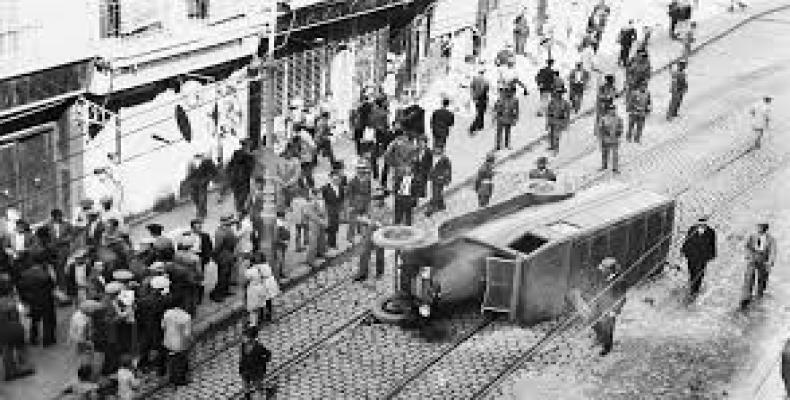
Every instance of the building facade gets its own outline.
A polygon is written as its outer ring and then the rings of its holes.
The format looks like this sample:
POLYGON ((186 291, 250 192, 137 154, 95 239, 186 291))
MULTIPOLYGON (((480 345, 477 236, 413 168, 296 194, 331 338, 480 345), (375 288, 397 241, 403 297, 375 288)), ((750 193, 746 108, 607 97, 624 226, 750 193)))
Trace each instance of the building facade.
MULTIPOLYGON (((7 0, 0 15, 0 56, 6 60, 0 67, 0 208, 17 207, 28 220, 41 220, 55 207, 70 211, 82 198, 112 195, 128 215, 150 210, 158 195, 179 192, 188 162, 195 153, 205 153, 226 162, 241 138, 260 134, 264 105, 260 80, 247 70, 254 53, 266 48, 268 8, 262 2, 249 0, 73 0, 66 5, 42 0, 7 0), (57 16, 68 17, 71 24, 58 23, 57 16)), ((291 99, 300 98, 311 104, 330 99, 339 114, 346 114, 364 85, 383 81, 392 29, 404 29, 429 0, 362 0, 354 2, 335 2, 316 0, 292 0, 289 9, 277 9, 275 114, 283 116, 291 99)))

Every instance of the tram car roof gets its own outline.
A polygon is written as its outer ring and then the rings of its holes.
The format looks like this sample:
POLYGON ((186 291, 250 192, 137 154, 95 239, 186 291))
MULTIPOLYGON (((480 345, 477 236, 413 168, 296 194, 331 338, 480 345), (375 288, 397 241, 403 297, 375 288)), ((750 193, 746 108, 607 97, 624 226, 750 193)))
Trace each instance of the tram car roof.
MULTIPOLYGON (((465 233, 462 237, 500 247, 509 246, 528 233, 547 242, 561 240, 585 234, 672 202, 671 198, 657 193, 618 182, 607 182, 577 193, 572 197, 562 201, 529 207, 504 217, 499 218, 479 226, 465 233)), ((517 249, 507 248, 509 252, 517 249)))

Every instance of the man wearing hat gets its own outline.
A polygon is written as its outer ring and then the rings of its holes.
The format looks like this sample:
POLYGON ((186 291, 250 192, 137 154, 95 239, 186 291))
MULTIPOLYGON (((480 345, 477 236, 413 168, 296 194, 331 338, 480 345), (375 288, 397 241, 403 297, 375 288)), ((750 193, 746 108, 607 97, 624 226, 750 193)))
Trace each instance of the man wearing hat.
POLYGON ((539 70, 535 77, 535 80, 539 89, 540 97, 540 107, 538 112, 538 116, 542 116, 545 111, 551 94, 554 88, 555 77, 553 68, 554 60, 552 59, 548 59, 545 66, 539 70))
POLYGON ((474 188, 477 194, 479 207, 487 207, 493 192, 493 185, 495 154, 491 152, 486 155, 485 161, 478 170, 476 175, 474 188))
MULTIPOLYGON (((198 256, 200 260, 199 270, 201 274, 205 273, 205 266, 210 262, 213 255, 213 244, 210 235, 203 230, 203 220, 199 219, 193 219, 190 223, 191 235, 196 239, 195 244, 192 248, 192 252, 198 256)), ((203 296, 203 288, 201 285, 198 289, 197 298, 197 304, 201 304, 203 296)))
POLYGON ((626 136, 626 141, 631 142, 640 143, 647 115, 652 112, 652 104, 651 97, 646 84, 644 84, 630 91, 626 99, 628 116, 628 128, 626 136))
POLYGON ((478 75, 473 78, 470 85, 471 98, 475 105, 476 112, 475 117, 469 129, 470 135, 472 135, 478 131, 484 129, 485 113, 488 104, 490 85, 485 76, 485 70, 481 67, 479 70, 478 75))
POLYGON ((192 251, 197 238, 192 236, 191 232, 185 232, 177 239, 176 250, 173 261, 179 268, 183 276, 178 280, 171 276, 174 293, 179 292, 181 303, 180 307, 189 313, 194 316, 196 312, 197 302, 198 298, 202 297, 202 287, 203 277, 200 257, 192 251))
POLYGON ((250 192, 251 178, 255 164, 255 160, 252 152, 250 139, 243 139, 241 142, 241 147, 232 154, 231 158, 226 167, 228 183, 233 194, 235 208, 237 212, 244 208, 250 192))
POLYGON ((547 108, 546 125, 549 141, 549 151, 551 151, 556 155, 559 150, 560 134, 568 127, 570 120, 571 104, 563 97, 563 93, 559 90, 555 90, 549 103, 547 108))
POLYGON ((212 159, 198 152, 189 164, 186 179, 189 189, 190 196, 196 208, 196 213, 198 218, 205 218, 207 214, 208 199, 207 201, 209 183, 216 178, 218 173, 217 168, 212 159))
POLYGON ((757 225, 757 231, 749 235, 745 244, 747 265, 744 276, 744 281, 740 304, 740 309, 744 312, 755 298, 759 300, 763 297, 769 277, 770 271, 774 264, 776 259, 776 241, 774 237, 768 233, 769 227, 769 223, 762 222, 757 225))
MULTIPOLYGON (((604 115, 607 109, 608 105, 613 105, 617 94, 617 89, 615 86, 615 77, 611 74, 607 74, 604 78, 604 82, 598 89, 596 101, 596 122, 604 115)), ((597 128, 599 124, 596 123, 596 134, 597 136, 597 128)))
POLYGON ((163 231, 164 227, 160 224, 156 223, 146 225, 146 227, 153 240, 153 248, 155 259, 158 261, 163 261, 170 258, 168 255, 172 254, 175 249, 175 245, 171 239, 163 236, 163 231))
POLYGON ((348 185, 348 202, 350 210, 349 215, 349 236, 353 237, 359 233, 361 228, 357 222, 360 217, 367 214, 370 208, 372 193, 372 187, 371 172, 367 162, 363 159, 359 159, 357 166, 357 173, 348 185))
POLYGON ((699 293, 705 270, 707 263, 716 258, 716 233, 714 229, 707 224, 707 217, 704 216, 699 218, 697 223, 690 227, 681 248, 681 252, 686 259, 689 276, 689 286, 688 301, 694 299, 699 293))
POLYGON ((434 150, 433 165, 430 171, 429 177, 431 184, 431 192, 432 194, 428 209, 425 214, 429 216, 438 211, 442 211, 446 209, 444 198, 444 188, 452 182, 452 168, 450 160, 444 153, 443 148, 437 148, 434 150))
POLYGON ((670 90, 671 96, 669 105, 666 116, 666 120, 670 120, 678 116, 678 111, 684 96, 688 89, 686 70, 686 61, 679 61, 676 65, 676 69, 673 71, 670 90))
POLYGON ((340 174, 336 171, 332 171, 330 178, 330 182, 325 185, 321 190, 327 215, 327 225, 326 229, 327 237, 327 245, 333 249, 337 249, 337 235, 339 228, 341 210, 345 199, 345 191, 342 185, 342 180, 340 174))
POLYGON ((137 323, 140 360, 138 365, 141 369, 146 370, 152 367, 156 369, 160 377, 166 374, 164 351, 162 343, 163 332, 161 321, 167 306, 170 301, 168 296, 170 284, 169 279, 165 276, 154 276, 149 282, 151 290, 143 291, 137 301, 135 313, 137 323))
POLYGON ((384 248, 377 246, 373 243, 373 235, 379 228, 389 225, 391 221, 384 203, 387 194, 380 187, 372 197, 372 204, 367 215, 359 216, 360 231, 358 237, 362 245, 362 250, 360 255, 357 274, 354 279, 357 281, 362 281, 368 278, 368 268, 371 261, 371 257, 375 254, 376 259, 375 263, 376 277, 380 277, 384 272, 384 248))
POLYGON ((519 116, 519 100, 514 96, 502 96, 501 94, 494 105, 495 119, 497 125, 496 136, 495 150, 499 151, 503 146, 510 149, 510 139, 512 127, 517 123, 519 116))
POLYGON ((433 112, 431 116, 431 132, 433 136, 433 140, 434 146, 444 147, 447 139, 450 133, 450 129, 454 124, 455 120, 453 112, 449 110, 450 100, 447 98, 443 98, 441 102, 441 107, 433 112))
POLYGON ((585 70, 582 62, 577 62, 575 68, 571 70, 568 77, 569 89, 569 97, 574 113, 579 113, 582 102, 584 93, 590 79, 589 71, 585 70))
POLYGON ((752 122, 752 128, 756 135, 755 145, 755 149, 760 149, 765 132, 769 129, 771 122, 771 106, 772 98, 766 95, 762 100, 750 109, 750 114, 752 122))
POLYGON ((625 282, 618 277, 620 267, 615 258, 608 257, 603 259, 598 267, 593 287, 590 293, 593 297, 593 299, 597 298, 592 306, 592 318, 597 318, 597 322, 593 326, 597 341, 602 347, 600 355, 605 356, 612 350, 613 344, 613 337, 616 320, 616 316, 621 312, 626 300, 626 292, 627 288, 625 282))
POLYGON ((623 122, 621 117, 617 115, 615 105, 609 104, 605 106, 605 112, 598 123, 598 134, 601 146, 602 162, 601 170, 607 170, 610 158, 612 163, 612 171, 619 174, 619 146, 623 131, 623 122))
POLYGON ((217 283, 209 296, 214 302, 222 302, 225 297, 231 295, 230 290, 231 277, 236 258, 235 253, 237 238, 232 227, 234 220, 233 215, 226 215, 220 218, 220 226, 216 229, 214 237, 215 249, 215 260, 217 264, 217 283))
POLYGON ((97 248, 102 245, 102 239, 104 235, 105 227, 100 218, 100 211, 92 209, 87 212, 88 219, 84 234, 84 242, 86 246, 97 248))

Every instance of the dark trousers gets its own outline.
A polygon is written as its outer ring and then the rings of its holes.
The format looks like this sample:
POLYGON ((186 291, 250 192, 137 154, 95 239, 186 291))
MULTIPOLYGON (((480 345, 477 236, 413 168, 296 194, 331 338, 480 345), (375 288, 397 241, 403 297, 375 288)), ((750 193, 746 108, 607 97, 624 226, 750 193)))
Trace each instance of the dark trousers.
POLYGON ((31 310, 30 339, 31 343, 38 343, 40 328, 43 330, 42 336, 42 345, 50 345, 56 343, 56 312, 53 298, 43 309, 31 310))
POLYGON ((208 189, 207 185, 201 185, 192 189, 192 200, 195 205, 196 209, 196 214, 198 218, 205 218, 207 215, 208 193, 208 189))
POLYGON ((742 291, 741 305, 745 306, 749 304, 755 295, 755 290, 758 298, 762 297, 767 286, 769 275, 769 271, 765 263, 761 262, 748 262, 744 277, 744 283, 742 291))
POLYGON ((330 215, 327 227, 326 226, 327 240, 327 245, 331 248, 337 248, 337 237, 339 229, 339 214, 330 215))
POLYGON ((389 175, 390 165, 385 161, 383 165, 381 173, 380 180, 381 187, 386 189, 387 187, 389 175))
POLYGON ((434 212, 444 210, 446 209, 446 207, 443 195, 444 187, 446 185, 435 183, 435 182, 431 184, 431 192, 432 196, 430 200, 430 206, 429 208, 430 212, 434 212))
POLYGON ((485 112, 487 108, 487 99, 476 99, 474 100, 476 112, 475 118, 472 123, 470 127, 470 132, 475 132, 484 129, 485 112))
POLYGON ((150 368, 154 368, 158 375, 163 376, 166 374, 166 351, 162 345, 161 340, 156 338, 157 330, 152 328, 146 329, 142 325, 139 329, 139 350, 140 357, 139 364, 141 368, 145 369, 150 368))
POLYGON ((503 141, 504 139, 504 147, 509 148, 510 146, 510 142, 511 130, 512 126, 509 124, 499 123, 497 124, 496 143, 496 150, 500 150, 502 147, 503 141))
POLYGON ((356 277, 358 279, 366 279, 368 276, 368 271, 371 258, 374 254, 376 258, 375 263, 376 277, 381 276, 384 272, 384 249, 373 244, 373 243, 369 241, 364 244, 363 250, 360 255, 356 277))
POLYGON ((627 64, 629 58, 631 46, 633 44, 630 43, 626 44, 621 44, 620 54, 619 59, 619 64, 623 66, 627 64))
POLYGON ((629 114, 627 134, 626 135, 626 141, 633 141, 637 143, 640 142, 645 123, 645 116, 641 115, 633 114, 629 114))
POLYGON ((694 296, 698 295, 700 290, 704 275, 707 262, 702 260, 688 259, 687 262, 689 274, 689 295, 694 296))
POLYGON ((186 385, 188 382, 187 376, 188 376, 188 351, 181 351, 179 352, 169 352, 167 358, 170 382, 171 383, 177 385, 186 385))
POLYGON ((682 102, 683 97, 685 93, 683 92, 672 92, 670 101, 667 113, 667 118, 677 117, 679 108, 682 102))
POLYGON ((414 200, 412 197, 408 197, 396 195, 394 205, 394 219, 393 223, 397 225, 404 224, 408 226, 412 225, 413 208, 414 200))
POLYGON ((606 144, 601 146, 602 160, 602 169, 607 169, 609 164, 610 157, 612 161, 612 167, 613 171, 619 171, 619 145, 606 144))
POLYGON ((235 263, 227 261, 217 262, 217 283, 210 296, 215 299, 218 296, 224 296, 229 294, 229 288, 233 265, 235 263))
POLYGON ((615 326, 615 317, 611 316, 605 316, 598 320, 593 327, 597 342, 602 345, 604 352, 610 352, 613 346, 613 338, 615 326))
POLYGON ((559 144, 560 136, 562 129, 562 124, 552 123, 548 125, 548 128, 549 150, 554 150, 559 151, 559 144))
POLYGON ((234 186, 233 191, 234 203, 235 209, 237 213, 244 209, 250 192, 250 189, 249 185, 243 186, 234 186))
POLYGON ((582 85, 570 85, 569 100, 573 109, 574 113, 578 113, 581 107, 583 99, 584 89, 582 85))

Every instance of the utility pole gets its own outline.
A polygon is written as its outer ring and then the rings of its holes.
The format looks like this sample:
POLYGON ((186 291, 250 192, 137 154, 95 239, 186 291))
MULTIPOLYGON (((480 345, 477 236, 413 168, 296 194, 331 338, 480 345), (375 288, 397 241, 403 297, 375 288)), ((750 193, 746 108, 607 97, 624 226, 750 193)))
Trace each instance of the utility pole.
POLYGON ((265 99, 266 103, 265 112, 266 117, 265 119, 266 127, 264 145, 270 148, 274 143, 274 122, 275 110, 274 106, 276 82, 275 45, 277 30, 277 8, 279 1, 273 0, 268 11, 267 25, 268 29, 267 46, 267 53, 264 66, 265 74, 265 99))
POLYGON ((548 17, 548 0, 537 0, 537 14, 536 18, 537 26, 536 35, 542 36, 544 33, 543 29, 548 17))

